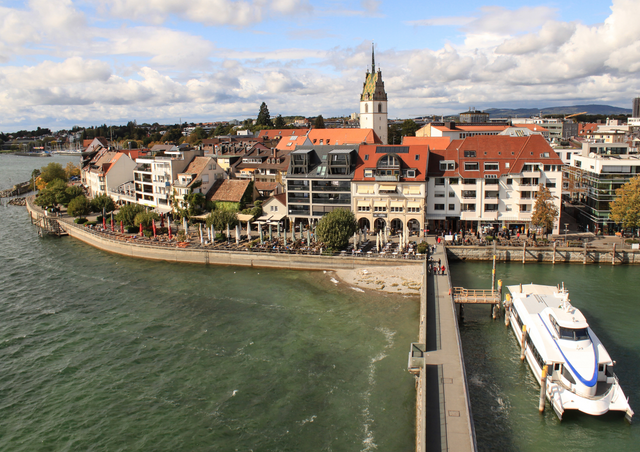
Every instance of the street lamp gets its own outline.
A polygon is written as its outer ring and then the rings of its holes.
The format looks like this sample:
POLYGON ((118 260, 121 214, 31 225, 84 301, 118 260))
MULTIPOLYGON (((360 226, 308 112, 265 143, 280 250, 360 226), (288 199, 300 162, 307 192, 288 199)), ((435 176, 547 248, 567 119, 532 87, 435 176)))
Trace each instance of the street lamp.
POLYGON ((567 239, 568 227, 569 223, 565 223, 565 230, 564 228, 565 236, 565 246, 567 243, 567 239))

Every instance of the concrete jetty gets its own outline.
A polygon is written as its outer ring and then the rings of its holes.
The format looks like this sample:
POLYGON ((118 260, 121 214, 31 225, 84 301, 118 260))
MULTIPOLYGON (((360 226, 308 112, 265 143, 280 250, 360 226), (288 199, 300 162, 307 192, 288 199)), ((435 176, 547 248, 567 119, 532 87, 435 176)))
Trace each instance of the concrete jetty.
POLYGON ((426 262, 421 302, 419 344, 413 344, 409 362, 412 371, 412 360, 415 366, 413 370, 418 372, 416 410, 416 452, 443 451, 455 451, 464 452, 477 450, 474 427, 472 418, 458 323, 457 309, 452 295, 449 268, 444 245, 437 245, 432 257, 437 262, 439 258, 445 268, 445 274, 428 274, 426 262), (411 358, 421 355, 422 359, 411 358))

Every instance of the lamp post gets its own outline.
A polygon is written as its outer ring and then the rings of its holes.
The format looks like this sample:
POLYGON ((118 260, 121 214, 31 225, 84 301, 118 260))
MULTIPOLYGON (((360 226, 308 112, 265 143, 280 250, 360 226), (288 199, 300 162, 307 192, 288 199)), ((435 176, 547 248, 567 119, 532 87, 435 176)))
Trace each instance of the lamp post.
POLYGON ((568 225, 570 224, 566 223, 565 224, 565 230, 564 228, 565 236, 565 246, 567 245, 567 241, 568 225))

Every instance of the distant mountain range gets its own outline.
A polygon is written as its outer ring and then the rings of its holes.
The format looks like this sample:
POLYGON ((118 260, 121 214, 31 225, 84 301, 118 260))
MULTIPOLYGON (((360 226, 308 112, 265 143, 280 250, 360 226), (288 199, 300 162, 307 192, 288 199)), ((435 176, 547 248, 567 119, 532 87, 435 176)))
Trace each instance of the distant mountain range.
POLYGON ((552 107, 540 109, 532 108, 508 109, 492 108, 484 110, 485 113, 489 113, 491 117, 528 117, 537 115, 542 112, 543 115, 560 114, 566 115, 584 112, 590 115, 608 115, 631 114, 633 110, 605 105, 578 105, 576 106, 570 106, 552 107))

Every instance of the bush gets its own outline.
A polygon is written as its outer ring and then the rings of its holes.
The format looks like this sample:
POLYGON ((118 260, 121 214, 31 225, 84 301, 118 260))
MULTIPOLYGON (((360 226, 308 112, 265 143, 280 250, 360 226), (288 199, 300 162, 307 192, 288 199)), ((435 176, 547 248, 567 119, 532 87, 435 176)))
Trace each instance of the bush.
POLYGON ((85 226, 93 226, 97 225, 97 222, 95 221, 89 221, 85 223, 85 226))
POLYGON ((139 227, 133 226, 127 226, 126 229, 127 232, 130 233, 135 233, 139 232, 139 227))
POLYGON ((96 222, 98 223, 102 223, 103 221, 103 217, 102 215, 98 215, 96 218, 96 222))
POLYGON ((426 242, 422 242, 417 245, 417 252, 421 254, 425 254, 426 253, 428 248, 428 244, 426 242))
POLYGON ((79 224, 83 224, 88 222, 88 219, 86 218, 76 218, 74 221, 74 223, 79 224))
POLYGON ((154 237, 153 236, 153 232, 154 231, 145 229, 144 231, 143 229, 143 235, 148 238, 154 237))
POLYGON ((215 234, 215 240, 218 241, 226 241, 226 235, 223 233, 218 232, 218 233, 215 234))

